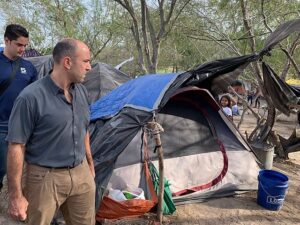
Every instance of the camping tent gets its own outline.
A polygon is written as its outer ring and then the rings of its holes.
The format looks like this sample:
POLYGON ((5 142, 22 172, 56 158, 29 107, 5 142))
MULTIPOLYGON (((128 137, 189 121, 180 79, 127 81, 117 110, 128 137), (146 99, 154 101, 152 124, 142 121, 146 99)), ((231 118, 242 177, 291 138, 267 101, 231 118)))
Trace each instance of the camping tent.
MULTIPOLYGON (((176 204, 198 201, 213 197, 231 195, 237 191, 256 188, 258 165, 249 147, 232 123, 226 118, 213 97, 224 91, 250 63, 261 59, 279 42, 294 32, 300 32, 300 18, 282 25, 268 37, 263 49, 260 53, 210 62, 199 66, 192 70, 181 74, 157 75, 149 75, 129 81, 100 99, 91 106, 92 119, 91 128, 91 142, 96 172, 97 196, 96 203, 99 204, 104 191, 108 187, 117 187, 122 189, 127 184, 143 187, 147 196, 147 189, 142 169, 143 156, 142 133, 146 124, 154 118, 164 127, 165 131, 162 135, 162 140, 165 156, 165 176, 170 180, 172 193, 176 196, 175 200, 176 204)), ((276 108, 287 114, 291 111, 289 105, 296 105, 299 99, 296 92, 284 83, 280 82, 271 69, 264 62, 263 66, 265 85, 276 108), (270 91, 275 87, 285 101, 278 105, 278 95, 270 91), (270 82, 266 82, 266 75, 270 82)), ((152 153, 150 157, 157 166, 157 157, 152 153)), ((150 142, 152 149, 154 144, 150 142)))
MULTIPOLYGON (((143 174, 143 143, 142 134, 146 124, 155 117, 156 121, 162 125, 165 131, 161 135, 164 152, 165 176, 170 181, 172 193, 176 196, 175 200, 176 204, 203 200, 212 197, 231 195, 237 191, 257 189, 257 176, 259 167, 250 148, 236 129, 233 124, 225 115, 208 90, 184 85, 187 80, 193 77, 192 73, 187 72, 182 74, 154 75, 148 75, 129 81, 94 103, 91 108, 92 112, 93 128, 91 134, 91 141, 96 172, 96 180, 100 197, 102 188, 108 187, 124 189, 127 185, 131 186, 142 187, 147 195, 147 188, 143 174)), ((157 167, 157 155, 150 151, 150 158, 157 167)), ((153 140, 149 140, 149 149, 154 149, 153 140)))
MULTIPOLYGON (((148 75, 129 81, 100 99, 91 106, 91 118, 93 122, 91 126, 91 141, 95 163, 98 197, 100 197, 106 187, 124 188, 124 184, 142 187, 148 195, 142 169, 143 155, 142 140, 141 136, 145 125, 154 118, 162 125, 165 131, 161 136, 164 150, 165 164, 165 176, 170 180, 172 193, 176 196, 175 200, 176 204, 197 201, 201 201, 208 198, 222 196, 231 195, 238 191, 257 189, 257 174, 259 168, 254 155, 249 147, 232 123, 224 114, 208 90, 212 87, 219 89, 214 83, 213 79, 218 78, 227 72, 231 75, 236 69, 249 63, 253 57, 249 56, 216 61, 187 72, 180 74, 156 75, 148 75)), ((157 158, 154 153, 150 153, 150 157, 157 166, 157 158)), ((155 145, 150 140, 149 144, 153 149, 155 145)))

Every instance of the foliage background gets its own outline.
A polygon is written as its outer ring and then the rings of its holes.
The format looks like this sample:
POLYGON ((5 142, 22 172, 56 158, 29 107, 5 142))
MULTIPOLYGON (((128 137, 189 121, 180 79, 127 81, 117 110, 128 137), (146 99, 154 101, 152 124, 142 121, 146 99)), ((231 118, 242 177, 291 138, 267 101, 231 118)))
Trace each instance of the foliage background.
MULTIPOLYGON (((24 25, 30 32, 30 46, 45 54, 50 54, 55 43, 63 37, 73 37, 83 40, 90 46, 94 63, 98 60, 112 65, 116 65, 134 55, 134 61, 125 65, 122 69, 132 75, 142 74, 146 72, 151 72, 144 57, 144 62, 146 70, 142 71, 139 65, 138 57, 139 49, 145 55, 144 40, 142 36, 142 4, 145 3, 149 12, 149 17, 157 34, 161 25, 160 14, 160 3, 163 3, 163 9, 166 14, 170 11, 172 4, 176 4, 170 22, 166 27, 166 34, 161 38, 159 47, 158 62, 155 72, 183 71, 202 63, 217 59, 247 54, 251 54, 251 50, 243 22, 241 0, 200 0, 178 1, 133 0, 129 1, 85 0, 1 0, 0 5, 2 31, 8 23, 18 23, 24 25), (131 30, 133 22, 132 17, 120 3, 130 3, 135 13, 141 38, 142 48, 138 48, 131 30)), ((252 30, 255 38, 257 51, 261 50, 265 40, 270 32, 264 24, 264 17, 269 27, 273 30, 280 24, 286 21, 299 18, 300 12, 300 1, 296 0, 248 1, 244 0, 246 5, 252 30)), ((272 53, 272 57, 266 59, 280 76, 288 62, 286 56, 280 48, 276 47, 272 53)), ((282 79, 299 79, 299 75, 293 66, 289 66, 286 76, 282 79)), ((282 47, 288 50, 298 37, 296 34, 282 43, 282 47)), ((300 61, 299 39, 292 55, 295 62, 299 65, 300 61)), ((256 80, 250 70, 246 70, 242 76, 244 80, 256 80)), ((152 36, 148 27, 147 35, 152 36)), ((150 53, 154 49, 149 45, 150 53)))

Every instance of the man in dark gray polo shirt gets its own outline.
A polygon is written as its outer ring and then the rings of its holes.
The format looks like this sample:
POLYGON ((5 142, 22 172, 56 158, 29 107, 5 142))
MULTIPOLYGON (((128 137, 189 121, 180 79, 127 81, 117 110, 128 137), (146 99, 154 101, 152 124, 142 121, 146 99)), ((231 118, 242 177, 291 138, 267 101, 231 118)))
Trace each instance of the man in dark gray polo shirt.
POLYGON ((9 122, 7 141, 9 142, 8 163, 9 214, 14 218, 20 220, 27 219, 29 224, 36 225, 49 225, 57 208, 61 209, 67 224, 77 225, 95 225, 95 198, 94 167, 90 149, 88 128, 89 122, 89 107, 87 99, 87 92, 83 85, 79 84, 83 81, 86 73, 91 69, 90 62, 90 53, 88 48, 83 42, 72 39, 64 39, 57 44, 53 51, 54 67, 52 73, 37 81, 23 90, 15 102, 9 122), (24 157, 27 164, 26 187, 23 195, 21 184, 22 169, 24 157))

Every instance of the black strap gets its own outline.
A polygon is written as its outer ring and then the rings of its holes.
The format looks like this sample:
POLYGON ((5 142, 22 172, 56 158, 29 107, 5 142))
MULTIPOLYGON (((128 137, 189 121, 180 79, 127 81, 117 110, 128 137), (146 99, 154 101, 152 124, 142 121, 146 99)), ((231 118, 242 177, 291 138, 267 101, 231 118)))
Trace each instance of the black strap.
POLYGON ((20 58, 18 58, 13 65, 13 69, 10 75, 5 81, 0 84, 0 97, 10 85, 13 80, 14 79, 18 69, 19 69, 20 63, 20 58))

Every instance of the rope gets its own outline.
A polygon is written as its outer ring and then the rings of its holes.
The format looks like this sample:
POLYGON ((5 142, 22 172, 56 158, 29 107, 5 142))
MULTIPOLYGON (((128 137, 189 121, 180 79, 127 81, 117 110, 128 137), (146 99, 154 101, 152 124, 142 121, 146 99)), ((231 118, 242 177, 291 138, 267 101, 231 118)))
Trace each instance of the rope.
MULTIPOLYGON (((144 132, 150 135, 150 137, 154 137, 163 132, 164 132, 164 130, 162 126, 157 122, 155 121, 155 117, 154 117, 152 122, 148 122, 147 124, 144 128, 144 132)), ((158 149, 162 147, 162 145, 161 145, 155 145, 155 147, 153 151, 155 154, 157 150, 158 149)))

